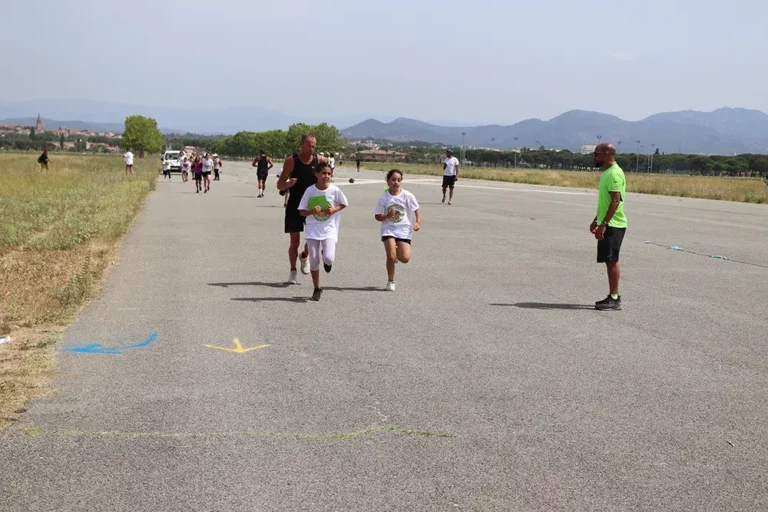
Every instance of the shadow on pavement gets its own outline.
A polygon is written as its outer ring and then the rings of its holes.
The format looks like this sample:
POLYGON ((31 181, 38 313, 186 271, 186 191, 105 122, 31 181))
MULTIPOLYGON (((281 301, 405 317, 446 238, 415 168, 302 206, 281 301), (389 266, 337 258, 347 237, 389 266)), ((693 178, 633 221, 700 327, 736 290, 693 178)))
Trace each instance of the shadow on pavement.
POLYGON ((233 298, 230 300, 237 301, 260 302, 284 302, 305 303, 309 301, 309 297, 294 297, 290 298, 280 297, 257 297, 253 298, 233 298))
POLYGON ((593 310, 596 308, 592 305, 570 304, 546 303, 525 302, 521 303, 492 303, 489 305, 493 306, 516 307, 524 309, 555 310, 593 310))
POLYGON ((283 282, 272 283, 264 282, 232 282, 230 283, 208 283, 209 286, 214 286, 226 288, 232 286, 260 286, 274 288, 286 288, 293 285, 283 282))
POLYGON ((380 292, 384 292, 383 288, 370 286, 368 287, 323 287, 322 286, 323 290, 341 291, 361 291, 380 292))

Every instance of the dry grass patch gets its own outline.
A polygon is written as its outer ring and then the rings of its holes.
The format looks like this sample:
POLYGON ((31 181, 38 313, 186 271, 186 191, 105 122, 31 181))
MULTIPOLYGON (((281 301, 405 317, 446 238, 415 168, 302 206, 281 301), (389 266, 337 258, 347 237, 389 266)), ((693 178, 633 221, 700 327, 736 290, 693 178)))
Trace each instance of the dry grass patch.
POLYGON ((0 345, 0 426, 6 425, 25 409, 26 400, 44 392, 47 378, 52 368, 53 347, 60 338, 62 330, 73 318, 78 309, 96 292, 109 265, 114 259, 116 248, 149 191, 153 189, 157 173, 153 158, 136 162, 136 177, 124 177, 122 158, 112 156, 74 156, 53 154, 49 172, 40 171, 34 154, 0 154, 0 218, 4 219, 0 227, 0 336, 11 335, 11 343, 0 345))
MULTIPOLYGON (((637 193, 757 203, 768 203, 768 187, 758 178, 739 178, 645 174, 627 173, 627 191, 637 193)), ((565 171, 543 170, 465 168, 460 171, 461 178, 574 188, 596 189, 601 173, 597 172, 565 171)), ((441 176, 443 172, 440 165, 386 163, 365 162, 362 166, 366 169, 384 171, 397 168, 408 174, 441 176)))

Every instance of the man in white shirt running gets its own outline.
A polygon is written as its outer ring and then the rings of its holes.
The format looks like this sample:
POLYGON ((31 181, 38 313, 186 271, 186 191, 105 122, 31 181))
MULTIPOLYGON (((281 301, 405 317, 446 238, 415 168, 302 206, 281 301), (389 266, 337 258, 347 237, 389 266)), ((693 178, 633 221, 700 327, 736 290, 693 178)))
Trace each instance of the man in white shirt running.
POLYGON ((124 154, 125 164, 125 175, 131 174, 132 176, 134 173, 133 169, 134 161, 134 156, 132 152, 128 148, 128 151, 124 154))
POLYGON ((445 203, 447 189, 450 188, 450 192, 449 196, 448 205, 451 205, 454 192, 455 183, 458 179, 459 165, 459 160, 455 157, 452 149, 448 148, 446 151, 446 157, 443 163, 444 177, 443 175, 442 190, 443 194, 442 203, 445 203))

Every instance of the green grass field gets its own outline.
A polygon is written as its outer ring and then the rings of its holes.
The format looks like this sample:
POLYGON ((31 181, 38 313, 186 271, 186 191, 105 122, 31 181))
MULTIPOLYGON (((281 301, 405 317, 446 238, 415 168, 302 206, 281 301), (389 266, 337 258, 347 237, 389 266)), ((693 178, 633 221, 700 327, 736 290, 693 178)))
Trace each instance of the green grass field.
POLYGON ((6 424, 23 408, 27 398, 41 392, 51 363, 52 346, 78 310, 96 292, 108 266, 114 259, 119 242, 135 216, 148 192, 154 188, 157 171, 156 158, 136 159, 135 176, 125 178, 122 158, 117 156, 76 156, 51 154, 50 170, 42 171, 36 161, 38 154, 12 153, 0 155, 0 258, 0 336, 11 335, 11 343, 0 345, 0 425, 6 424))
MULTIPOLYGON (((627 191, 637 193, 756 203, 768 203, 768 189, 763 181, 757 178, 739 178, 692 176, 626 173, 627 191)), ((601 173, 596 172, 510 169, 465 168, 460 170, 460 178, 469 179, 478 179, 527 184, 589 189, 596 189, 601 173)), ((397 168, 408 174, 441 176, 443 172, 440 165, 365 162, 360 166, 364 169, 384 171, 397 168)))

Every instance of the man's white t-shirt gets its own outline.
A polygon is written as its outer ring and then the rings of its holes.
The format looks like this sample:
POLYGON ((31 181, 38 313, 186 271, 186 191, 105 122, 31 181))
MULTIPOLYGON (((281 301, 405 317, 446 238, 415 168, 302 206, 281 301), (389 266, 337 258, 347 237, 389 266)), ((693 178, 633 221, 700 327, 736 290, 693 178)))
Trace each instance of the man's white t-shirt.
POLYGON ((203 172, 212 172, 213 165, 213 160, 211 159, 204 159, 203 162, 203 172))
MULTIPOLYGON (((331 239, 338 242, 338 234, 340 226, 340 212, 336 212, 331 217, 313 214, 306 217, 305 238, 311 240, 322 240, 331 239)), ((303 195, 298 208, 300 210, 308 210, 312 209, 310 206, 311 198, 320 196, 324 196, 328 204, 332 207, 341 205, 348 206, 347 199, 341 190, 336 186, 331 184, 327 189, 323 190, 317 189, 316 185, 310 186, 303 195)))
POLYGON ((411 240, 413 231, 414 212, 419 209, 419 205, 414 195, 406 190, 401 190, 400 194, 392 195, 388 190, 380 197, 375 212, 376 215, 385 215, 394 210, 398 213, 399 217, 393 220, 389 218, 381 223, 381 237, 389 236, 400 239, 411 240))
POLYGON ((335 160, 332 156, 328 161, 330 167, 333 169, 335 168, 335 160))
POLYGON ((134 161, 134 155, 129 151, 127 152, 126 152, 124 156, 126 165, 133 165, 134 161))
POLYGON ((455 157, 449 157, 444 160, 445 167, 444 172, 444 176, 456 176, 456 167, 459 166, 459 160, 455 157))

